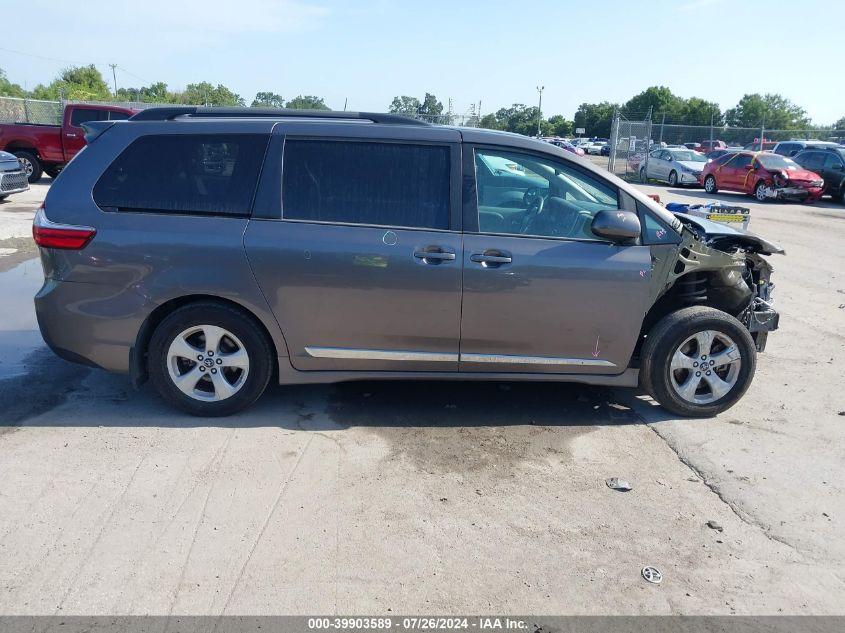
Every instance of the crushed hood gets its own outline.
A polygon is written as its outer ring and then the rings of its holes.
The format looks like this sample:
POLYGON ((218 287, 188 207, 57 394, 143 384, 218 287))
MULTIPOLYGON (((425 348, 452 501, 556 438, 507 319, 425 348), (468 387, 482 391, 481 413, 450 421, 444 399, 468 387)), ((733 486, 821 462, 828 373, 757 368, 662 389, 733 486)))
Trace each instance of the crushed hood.
POLYGON ((682 213, 674 213, 684 225, 696 232, 709 246, 721 250, 727 250, 738 247, 758 253, 767 255, 776 254, 786 254, 783 248, 753 233, 724 224, 682 213))

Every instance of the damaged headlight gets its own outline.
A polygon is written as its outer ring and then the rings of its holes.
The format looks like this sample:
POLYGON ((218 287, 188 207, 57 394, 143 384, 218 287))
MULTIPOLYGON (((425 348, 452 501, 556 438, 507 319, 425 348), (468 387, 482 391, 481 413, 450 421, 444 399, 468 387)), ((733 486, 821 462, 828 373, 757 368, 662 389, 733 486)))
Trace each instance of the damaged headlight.
POLYGON ((819 180, 814 180, 810 183, 812 187, 817 187, 819 188, 824 186, 824 180, 822 179, 817 179, 819 180))
POLYGON ((786 186, 789 180, 788 176, 784 171, 774 172, 773 178, 775 185, 782 187, 786 186))

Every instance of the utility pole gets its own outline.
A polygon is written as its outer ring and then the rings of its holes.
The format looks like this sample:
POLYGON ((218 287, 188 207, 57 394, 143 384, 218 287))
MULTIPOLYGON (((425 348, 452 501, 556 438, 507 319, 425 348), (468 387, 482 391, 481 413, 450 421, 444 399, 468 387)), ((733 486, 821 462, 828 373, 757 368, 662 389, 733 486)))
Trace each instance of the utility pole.
POLYGON ((714 121, 715 111, 711 111, 710 128, 710 141, 708 149, 708 152, 714 149, 713 145, 714 137, 714 121))
POLYGON ((540 138, 541 134, 542 109, 542 94, 545 87, 543 86, 537 86, 537 90, 539 94, 538 118, 537 125, 537 137, 540 138))
POLYGON ((116 76, 116 72, 115 70, 117 65, 112 63, 108 65, 111 67, 113 73, 114 91, 115 96, 117 96, 117 87, 116 76))

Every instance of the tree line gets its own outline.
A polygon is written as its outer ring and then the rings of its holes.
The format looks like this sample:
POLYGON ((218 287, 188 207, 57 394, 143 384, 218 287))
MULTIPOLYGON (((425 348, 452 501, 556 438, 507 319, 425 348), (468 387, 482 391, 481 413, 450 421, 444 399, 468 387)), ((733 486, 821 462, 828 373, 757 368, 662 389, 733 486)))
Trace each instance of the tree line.
MULTIPOLYGON (((132 101, 153 103, 220 106, 246 106, 246 100, 223 84, 214 85, 206 81, 188 84, 184 90, 171 90, 165 82, 154 82, 148 86, 132 87, 122 87, 113 92, 99 70, 94 65, 66 68, 49 84, 40 84, 28 91, 8 80, 4 71, 0 68, 0 96, 52 100, 101 101, 132 101)), ((258 92, 250 105, 254 107, 283 107, 301 109, 330 110, 323 98, 311 95, 300 95, 288 100, 272 92, 258 92)))
MULTIPOLYGON (((650 115, 652 122, 696 126, 725 126, 782 130, 845 129, 845 115, 830 126, 813 125, 804 109, 779 94, 745 94, 735 106, 724 111, 714 102, 697 97, 683 98, 664 86, 652 86, 623 103, 581 103, 571 119, 561 114, 542 117, 538 107, 517 103, 482 116, 474 112, 465 124, 535 136, 539 123, 542 136, 571 136, 576 128, 584 128, 588 136, 609 137, 614 111, 632 120, 641 120, 650 115)), ((165 82, 154 82, 147 86, 120 88, 114 93, 97 68, 93 65, 66 68, 48 84, 39 84, 30 91, 8 80, 0 68, 0 96, 23 97, 48 100, 119 101, 220 106, 245 106, 247 100, 224 85, 204 81, 189 84, 182 90, 171 90, 165 82)), ((427 93, 421 98, 405 95, 395 97, 388 107, 389 112, 406 115, 446 124, 454 123, 455 117, 434 94, 427 93)), ((331 109, 320 96, 300 95, 288 100, 270 90, 256 93, 250 105, 254 107, 270 107, 327 110, 331 109)))

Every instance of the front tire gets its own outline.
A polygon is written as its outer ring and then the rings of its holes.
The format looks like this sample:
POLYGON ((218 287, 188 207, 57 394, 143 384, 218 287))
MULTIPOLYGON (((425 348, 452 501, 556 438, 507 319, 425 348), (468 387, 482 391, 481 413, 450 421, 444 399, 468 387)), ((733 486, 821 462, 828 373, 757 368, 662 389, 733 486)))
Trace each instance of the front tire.
POLYGON ((759 202, 766 202, 768 199, 765 194, 765 190, 766 186, 764 181, 760 180, 762 181, 758 182, 754 189, 754 195, 755 199, 759 202))
POLYGON ((705 178, 704 185, 704 190, 709 194, 714 194, 718 192, 718 188, 716 180, 714 176, 709 175, 705 178))
POLYGON ((29 151, 20 150, 20 151, 11 152, 20 160, 27 175, 28 183, 34 183, 41 179, 43 171, 43 167, 40 161, 35 154, 29 151))
POLYGON ((148 356, 148 370, 151 381, 163 399, 173 406, 192 415, 214 417, 230 415, 247 407, 261 396, 271 378, 273 357, 271 345, 264 332, 251 316, 231 306, 210 302, 202 302, 183 306, 164 318, 154 331, 150 342, 148 356))
POLYGON ((726 313, 709 307, 695 306, 670 313, 655 325, 649 333, 643 346, 641 367, 642 385, 663 407, 673 413, 686 417, 712 417, 728 409, 739 400, 751 384, 756 368, 756 347, 750 333, 737 319, 726 313))
POLYGON ((678 176, 676 172, 677 171, 672 170, 669 175, 668 184, 672 187, 676 187, 678 183, 678 176))

